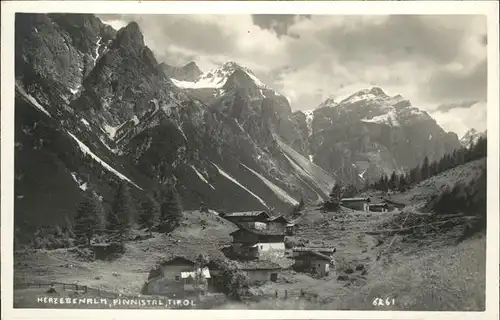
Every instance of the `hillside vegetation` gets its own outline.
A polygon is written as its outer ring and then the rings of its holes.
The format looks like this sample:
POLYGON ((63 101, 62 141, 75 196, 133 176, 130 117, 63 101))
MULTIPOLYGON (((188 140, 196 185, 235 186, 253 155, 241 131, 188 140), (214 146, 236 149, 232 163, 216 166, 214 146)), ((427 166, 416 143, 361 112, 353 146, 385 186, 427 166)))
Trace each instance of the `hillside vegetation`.
MULTIPOLYGON (((483 231, 472 235, 466 233, 467 225, 476 218, 470 215, 424 212, 442 193, 444 186, 453 186, 478 180, 486 165, 486 159, 481 159, 454 168, 423 181, 405 192, 392 195, 391 199, 409 203, 406 209, 386 213, 360 212, 344 208, 336 213, 323 212, 319 208, 305 207, 297 220, 299 232, 286 240, 313 246, 331 246, 336 248, 334 272, 325 278, 319 279, 290 270, 291 260, 286 258, 279 264, 284 267, 276 283, 268 283, 250 290, 255 300, 228 304, 222 308, 324 309, 375 310, 380 308, 373 305, 373 299, 378 298, 395 298, 395 305, 383 308, 394 310, 484 310, 485 266, 485 237, 483 231), (277 290, 283 296, 285 289, 291 295, 290 300, 270 299, 277 290), (297 294, 304 290, 304 299, 296 300, 297 294)), ((194 211, 186 212, 179 226, 169 235, 154 233, 152 238, 138 241, 125 241, 125 254, 113 261, 87 261, 79 257, 74 248, 53 250, 25 250, 17 252, 15 258, 15 277, 17 282, 48 281, 75 282, 110 291, 137 295, 152 267, 159 261, 175 255, 195 256, 204 251, 213 259, 224 258, 220 250, 231 242, 229 234, 237 227, 212 212, 206 213, 194 211)), ((22 295, 23 289, 18 289, 15 294, 22 295)), ((374 191, 371 196, 376 196, 380 191, 374 191)))

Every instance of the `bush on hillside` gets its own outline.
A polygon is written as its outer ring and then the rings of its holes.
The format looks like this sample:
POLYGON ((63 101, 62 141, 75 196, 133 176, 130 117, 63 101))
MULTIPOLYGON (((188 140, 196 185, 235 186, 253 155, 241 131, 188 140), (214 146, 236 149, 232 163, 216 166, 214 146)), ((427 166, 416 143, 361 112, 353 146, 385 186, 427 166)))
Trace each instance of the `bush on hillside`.
POLYGON ((57 225, 55 226, 45 226, 40 228, 33 234, 33 238, 29 246, 36 249, 52 249, 67 248, 75 245, 74 235, 69 227, 61 227, 57 225))
POLYGON ((469 236, 486 228, 486 214, 487 208, 486 195, 487 177, 486 168, 483 168, 481 174, 467 184, 460 182, 454 186, 445 188, 442 193, 434 197, 427 203, 426 207, 433 210, 437 214, 443 215, 446 214, 462 214, 475 217, 476 219, 467 228, 466 232, 469 236))

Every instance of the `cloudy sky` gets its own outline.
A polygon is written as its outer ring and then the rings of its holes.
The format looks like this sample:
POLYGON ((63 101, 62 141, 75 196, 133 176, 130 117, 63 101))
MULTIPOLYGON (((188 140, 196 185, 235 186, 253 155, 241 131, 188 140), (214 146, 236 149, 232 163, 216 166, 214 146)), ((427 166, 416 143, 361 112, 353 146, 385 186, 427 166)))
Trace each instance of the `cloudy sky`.
POLYGON ((294 110, 312 110, 328 96, 338 100, 360 89, 378 86, 391 95, 400 94, 411 100, 413 105, 429 112, 446 129, 461 135, 469 128, 486 129, 486 100, 487 78, 486 47, 486 19, 482 16, 417 16, 413 15, 369 16, 215 15, 100 15, 101 19, 117 29, 132 21, 137 21, 144 35, 146 43, 155 53, 158 60, 173 65, 183 65, 194 60, 204 72, 228 60, 234 61, 251 69, 262 80, 288 97, 294 110))

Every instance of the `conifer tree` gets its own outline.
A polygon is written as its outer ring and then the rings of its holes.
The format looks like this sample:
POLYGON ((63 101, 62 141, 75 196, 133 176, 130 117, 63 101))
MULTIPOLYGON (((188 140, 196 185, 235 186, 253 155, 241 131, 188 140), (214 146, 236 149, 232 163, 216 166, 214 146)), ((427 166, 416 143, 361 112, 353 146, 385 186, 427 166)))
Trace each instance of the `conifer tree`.
POLYGON ((382 186, 382 191, 387 192, 389 188, 389 180, 388 176, 384 173, 382 177, 382 181, 381 188, 382 186))
POLYGON ((99 217, 102 216, 102 207, 97 198, 90 189, 87 189, 83 196, 83 199, 79 205, 77 209, 76 214, 74 221, 74 233, 76 237, 78 243, 83 244, 90 245, 91 238, 94 236, 99 226, 99 217))
POLYGON ((390 178, 389 183, 389 188, 393 190, 395 190, 399 189, 399 180, 397 175, 395 171, 393 171, 390 178))
POLYGON ((129 191, 128 185, 125 181, 121 181, 118 187, 112 206, 111 212, 109 212, 107 222, 107 230, 111 233, 115 233, 119 235, 119 239, 123 240, 124 236, 130 229, 134 220, 135 209, 133 201, 129 191))
POLYGON ((430 177, 434 176, 438 174, 438 163, 436 161, 432 161, 429 167, 429 177, 430 177))
POLYGON ((401 191, 405 191, 408 184, 407 180, 406 179, 406 175, 402 173, 401 175, 400 173, 398 180, 399 178, 398 188, 397 190, 401 191))
POLYGON ((162 190, 161 197, 160 209, 159 230, 161 232, 168 233, 175 229, 180 223, 183 217, 182 213, 182 209, 179 196, 174 186, 168 185, 162 190))
POLYGON ((147 228, 150 232, 158 226, 160 213, 160 207, 158 203, 153 199, 147 196, 141 203, 141 210, 139 218, 139 225, 143 228, 147 228))
POLYGON ((343 184, 339 181, 335 183, 335 184, 332 188, 332 190, 329 196, 330 196, 330 200, 328 205, 331 209, 335 210, 339 210, 341 200, 343 196, 343 184))
POLYGON ((426 156, 423 161, 421 169, 421 180, 425 180, 428 178, 429 178, 430 171, 429 160, 427 156, 426 156))

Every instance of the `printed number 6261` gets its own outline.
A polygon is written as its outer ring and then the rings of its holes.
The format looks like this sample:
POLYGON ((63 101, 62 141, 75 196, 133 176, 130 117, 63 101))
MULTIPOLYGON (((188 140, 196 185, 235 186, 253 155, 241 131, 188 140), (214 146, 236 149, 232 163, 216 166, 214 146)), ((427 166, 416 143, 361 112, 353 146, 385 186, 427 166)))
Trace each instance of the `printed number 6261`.
POLYGON ((382 299, 384 298, 375 298, 372 303, 375 306, 383 306, 381 307, 390 306, 394 306, 395 304, 395 299, 393 298, 388 298, 382 299))

